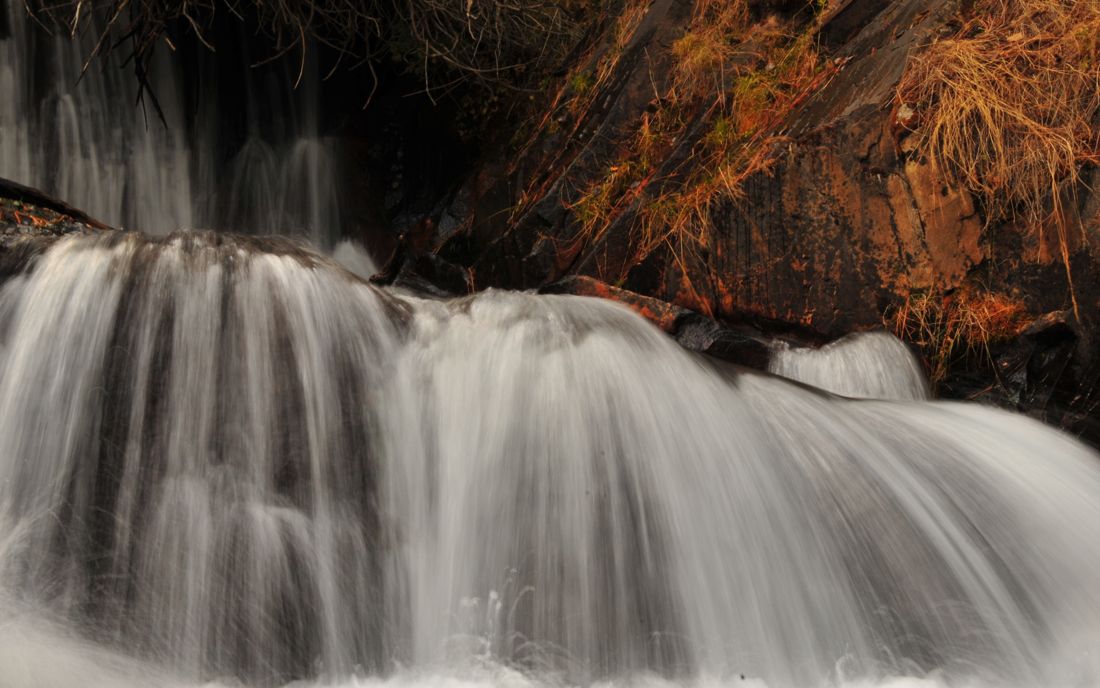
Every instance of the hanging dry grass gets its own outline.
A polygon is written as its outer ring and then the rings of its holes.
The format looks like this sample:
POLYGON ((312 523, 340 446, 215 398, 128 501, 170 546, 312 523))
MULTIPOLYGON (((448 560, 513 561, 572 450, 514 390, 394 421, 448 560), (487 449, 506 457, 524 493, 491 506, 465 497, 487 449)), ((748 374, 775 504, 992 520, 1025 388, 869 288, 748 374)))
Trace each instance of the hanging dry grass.
POLYGON ((693 15, 689 28, 670 48, 673 56, 672 75, 672 92, 680 97, 696 97, 709 94, 723 95, 725 79, 735 70, 743 35, 749 25, 749 12, 746 0, 698 0, 693 10, 693 15))
POLYGON ((972 289, 962 289, 946 297, 924 292, 910 294, 904 303, 886 314, 883 322, 899 337, 920 347, 929 362, 931 383, 937 384, 946 376, 951 365, 961 357, 977 355, 988 362, 992 361, 990 346, 1017 336, 1026 323, 1027 311, 1020 301, 1000 294, 972 289))
POLYGON ((650 0, 627 0, 614 24, 610 38, 610 48, 601 56, 593 70, 589 71, 580 66, 571 73, 562 91, 549 111, 553 111, 567 88, 571 97, 568 106, 570 111, 577 120, 593 103, 615 71, 625 53, 626 49, 642 22, 649 8, 650 0))
POLYGON ((690 26, 682 38, 673 44, 671 77, 656 112, 643 114, 636 134, 624 149, 625 155, 583 191, 571 207, 580 225, 575 241, 590 244, 603 240, 610 225, 629 208, 636 213, 631 240, 636 261, 663 246, 685 270, 691 255, 708 243, 711 213, 718 202, 743 198, 743 185, 751 176, 770 170, 783 140, 780 130, 787 116, 836 73, 836 65, 825 65, 819 57, 811 26, 793 34, 774 19, 748 26, 748 12, 743 2, 724 3, 716 0, 699 0, 690 26), (684 139, 691 123, 701 121, 709 126, 705 134, 692 144, 691 155, 676 169, 657 174, 658 166, 684 139))
POLYGON ((942 174, 984 198, 988 220, 1021 219, 1041 234, 1051 226, 1057 233, 1058 245, 1069 276, 1070 231, 1077 231, 1073 204, 1083 165, 1100 162, 1100 136, 1094 119, 1100 106, 1100 3, 1093 0, 986 0, 977 4, 974 14, 954 37, 935 43, 912 59, 899 86, 899 101, 918 112, 914 129, 918 148, 942 174))

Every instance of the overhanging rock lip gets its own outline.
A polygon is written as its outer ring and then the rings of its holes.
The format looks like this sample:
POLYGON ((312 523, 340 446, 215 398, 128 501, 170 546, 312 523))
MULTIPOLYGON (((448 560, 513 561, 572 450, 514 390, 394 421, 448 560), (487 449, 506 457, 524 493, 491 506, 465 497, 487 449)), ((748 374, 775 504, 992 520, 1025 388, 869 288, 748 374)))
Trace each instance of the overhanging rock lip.
POLYGON ((11 200, 49 210, 91 228, 101 230, 114 230, 115 228, 60 200, 38 189, 24 185, 4 178, 0 178, 0 198, 11 200))

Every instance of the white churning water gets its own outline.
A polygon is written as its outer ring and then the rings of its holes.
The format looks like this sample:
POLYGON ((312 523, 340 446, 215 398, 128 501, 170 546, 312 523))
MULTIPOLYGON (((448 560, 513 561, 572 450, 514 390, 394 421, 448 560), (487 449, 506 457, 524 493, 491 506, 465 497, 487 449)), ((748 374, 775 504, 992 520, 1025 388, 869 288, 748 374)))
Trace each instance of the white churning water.
POLYGON ((287 244, 185 233, 161 240, 125 235, 62 239, 0 290, 0 684, 3 688, 306 684, 408 688, 587 686, 1100 686, 1100 457, 1076 441, 1032 420, 976 405, 842 399, 767 375, 734 370, 686 352, 634 314, 616 304, 575 297, 496 293, 441 303, 377 289, 331 263, 287 244))

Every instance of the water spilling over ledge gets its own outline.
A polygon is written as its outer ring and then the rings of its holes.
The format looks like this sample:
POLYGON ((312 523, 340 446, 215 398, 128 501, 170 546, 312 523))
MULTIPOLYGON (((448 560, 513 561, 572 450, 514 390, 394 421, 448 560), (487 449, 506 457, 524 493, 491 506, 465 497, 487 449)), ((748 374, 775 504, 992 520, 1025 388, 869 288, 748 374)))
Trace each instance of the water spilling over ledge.
POLYGON ((888 333, 879 331, 851 334, 820 348, 796 348, 784 343, 777 344, 769 363, 769 371, 781 376, 796 380, 845 396, 865 398, 907 400, 926 400, 932 397, 928 382, 918 360, 904 343, 888 333))
POLYGON ((286 242, 187 232, 157 240, 115 233, 60 239, 0 288, 0 685, 189 685, 210 680, 272 686, 298 680, 372 685, 719 684, 786 686, 863 685, 905 675, 964 685, 1097 685, 1100 673, 1094 647, 1100 634, 1100 461, 1090 449, 1033 420, 973 405, 845 399, 693 356, 621 306, 593 299, 494 292, 450 302, 374 288, 326 259, 286 242))
MULTIPOLYGON (((226 67, 203 60, 154 60, 148 77, 153 91, 135 105, 136 82, 116 59, 83 67, 97 47, 98 31, 83 32, 73 40, 58 26, 51 33, 29 16, 22 0, 0 1, 0 176, 48 191, 113 226, 164 234, 180 228, 221 228, 305 236, 322 248, 337 242, 341 223, 335 143, 322 134, 314 63, 305 69, 301 90, 256 72, 253 80, 236 88, 226 67)), ((238 47, 242 64, 250 63, 246 48, 238 47)), ((243 31, 236 43, 247 44, 243 31)))

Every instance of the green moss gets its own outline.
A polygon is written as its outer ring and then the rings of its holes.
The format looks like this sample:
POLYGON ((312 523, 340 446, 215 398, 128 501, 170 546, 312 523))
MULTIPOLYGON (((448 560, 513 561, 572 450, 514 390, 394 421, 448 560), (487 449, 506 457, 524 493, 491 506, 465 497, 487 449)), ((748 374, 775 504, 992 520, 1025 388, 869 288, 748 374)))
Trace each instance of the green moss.
POLYGON ((594 82, 592 72, 585 70, 572 75, 569 81, 571 89, 578 95, 583 95, 589 91, 593 86, 594 82))

